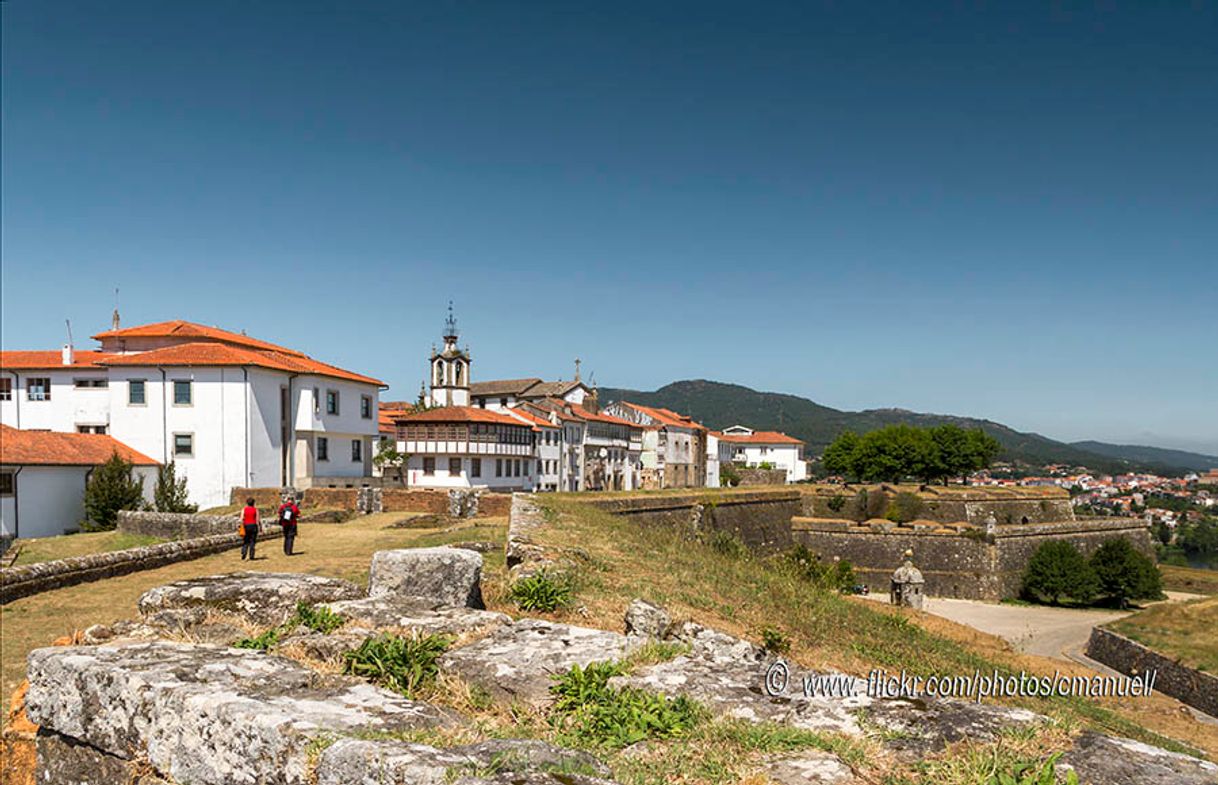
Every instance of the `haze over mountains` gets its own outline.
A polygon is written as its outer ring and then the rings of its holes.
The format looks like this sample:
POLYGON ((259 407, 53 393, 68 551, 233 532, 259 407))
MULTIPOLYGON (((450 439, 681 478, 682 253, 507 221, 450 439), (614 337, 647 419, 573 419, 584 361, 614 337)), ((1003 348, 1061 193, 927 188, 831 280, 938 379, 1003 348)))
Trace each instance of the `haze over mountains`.
POLYGON ((967 428, 979 427, 999 440, 1004 448, 999 460, 1039 465, 1054 463, 1078 465, 1109 473, 1138 470, 1175 474, 1218 467, 1218 456, 1145 446, 1108 444, 1094 441, 1064 443, 1033 433, 1021 432, 992 420, 915 412, 894 408, 852 412, 835 409, 795 395, 757 391, 743 386, 706 380, 685 380, 672 383, 651 392, 617 388, 600 388, 600 401, 624 400, 667 408, 690 415, 707 426, 717 429, 740 423, 759 429, 778 429, 805 441, 808 455, 818 455, 839 433, 850 429, 860 433, 895 423, 927 426, 950 423, 967 428))

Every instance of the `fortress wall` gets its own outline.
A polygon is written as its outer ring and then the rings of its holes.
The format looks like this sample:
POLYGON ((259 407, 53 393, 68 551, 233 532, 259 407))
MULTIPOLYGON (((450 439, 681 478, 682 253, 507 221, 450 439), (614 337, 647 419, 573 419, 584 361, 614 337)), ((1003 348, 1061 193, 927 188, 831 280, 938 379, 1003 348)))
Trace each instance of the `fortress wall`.
POLYGON ((644 495, 590 500, 591 504, 614 514, 626 516, 644 525, 668 525, 687 528, 693 531, 727 531, 737 536, 749 547, 758 550, 784 549, 792 544, 790 520, 801 511, 800 493, 793 490, 760 490, 747 492, 666 494, 644 495))
POLYGON ((862 492, 881 490, 891 499, 901 492, 913 493, 923 500, 924 508, 919 517, 943 523, 966 522, 983 526, 991 514, 999 525, 1020 524, 1026 516, 1028 523, 1039 523, 1069 521, 1075 518, 1067 491, 1057 488, 974 488, 879 484, 880 485, 806 486, 801 489, 802 515, 809 517, 839 517, 858 521, 867 517, 862 492))

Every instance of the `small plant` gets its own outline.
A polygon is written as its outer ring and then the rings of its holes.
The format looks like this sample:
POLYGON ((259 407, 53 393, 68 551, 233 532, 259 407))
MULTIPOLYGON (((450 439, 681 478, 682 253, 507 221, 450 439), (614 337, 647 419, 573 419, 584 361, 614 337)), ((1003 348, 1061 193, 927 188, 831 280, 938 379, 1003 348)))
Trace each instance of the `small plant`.
POLYGON ((917 519, 922 513, 925 505, 920 497, 913 493, 903 491, 897 494, 890 504, 884 516, 889 520, 900 523, 906 523, 917 519))
POLYGON ((709 536, 708 543, 713 550, 720 554, 734 558, 743 558, 749 555, 748 549, 735 533, 725 531, 715 531, 709 536))
POLYGON ((267 651, 277 643, 281 634, 281 627, 275 627, 267 630, 257 636, 245 638, 237 641, 233 645, 234 648, 258 650, 263 651, 267 651))
POLYGON ((520 609, 526 611, 552 612, 569 604, 573 590, 570 579, 564 575, 554 575, 544 570, 517 580, 511 587, 510 596, 520 609))
POLYGON ((625 667, 617 662, 590 663, 585 669, 576 664, 570 671, 556 676, 551 691, 556 698, 550 720, 561 736, 575 741, 616 748, 624 747, 650 738, 667 739, 682 736, 696 725, 704 714, 698 705, 684 696, 673 699, 632 687, 617 688, 607 684, 611 678, 625 673, 625 667))
POLYGON ((848 592, 856 585, 857 579, 851 563, 847 560, 837 560, 827 563, 823 562, 819 555, 809 549, 804 544, 799 544, 786 551, 781 557, 786 566, 798 578, 830 591, 848 592))
MULTIPOLYGON (((1056 763, 1062 753, 1058 752, 1053 754, 1041 764, 1037 763, 1030 763, 1017 765, 1009 772, 997 772, 991 775, 985 785, 1056 785, 1058 781, 1055 773, 1056 763)), ((1065 785, 1078 785, 1079 781, 1077 774, 1073 769, 1066 772, 1065 785)))
POLYGON ((838 513, 842 511, 847 503, 845 497, 840 494, 836 494, 830 498, 827 504, 828 508, 834 513, 838 513))
POLYGON ((324 607, 316 607, 302 602, 297 605, 295 616, 288 624, 296 623, 323 634, 328 634, 340 628, 345 622, 344 617, 328 608, 324 607))
POLYGON ((762 646, 767 653, 782 655, 790 651, 791 645, 790 639, 779 629, 772 627, 766 627, 761 630, 762 646))
POLYGON ((176 473, 176 462, 172 461, 158 467, 156 481, 153 494, 153 503, 156 511, 176 513, 194 513, 198 511, 198 506, 189 502, 186 477, 178 477, 176 473))
POLYGON ((438 673, 437 658, 446 651, 451 642, 450 638, 439 635, 405 637, 387 634, 365 640, 357 649, 346 653, 344 660, 344 673, 364 678, 374 683, 410 697, 423 687, 430 685, 438 673))

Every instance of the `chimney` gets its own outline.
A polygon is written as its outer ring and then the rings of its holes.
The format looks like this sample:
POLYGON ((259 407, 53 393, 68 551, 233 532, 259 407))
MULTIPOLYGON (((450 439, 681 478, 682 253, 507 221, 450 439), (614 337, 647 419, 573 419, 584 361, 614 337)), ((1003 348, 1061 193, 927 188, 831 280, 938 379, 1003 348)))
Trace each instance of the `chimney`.
POLYGON ((62 364, 65 366, 71 366, 74 362, 74 351, 73 346, 70 344, 64 344, 62 348, 62 364))
POLYGON ((120 330, 120 316, 119 312, 117 308, 113 311, 112 318, 111 329, 115 331, 120 330))

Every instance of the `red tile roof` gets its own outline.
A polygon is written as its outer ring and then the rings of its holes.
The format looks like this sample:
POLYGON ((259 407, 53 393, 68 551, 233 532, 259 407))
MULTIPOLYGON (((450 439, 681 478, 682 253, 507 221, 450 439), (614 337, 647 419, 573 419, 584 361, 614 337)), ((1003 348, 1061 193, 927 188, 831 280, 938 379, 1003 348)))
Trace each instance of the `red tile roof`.
POLYGON ((717 434, 720 440, 735 443, 764 444, 805 444, 800 440, 780 432, 772 431, 756 431, 750 435, 740 434, 717 434))
POLYGON ((218 366, 252 366, 292 373, 318 375, 377 385, 383 385, 379 380, 341 369, 315 360, 299 353, 289 355, 270 351, 258 351, 222 343, 198 342, 180 344, 151 350, 126 354, 111 354, 98 363, 102 365, 147 367, 154 366, 195 367, 218 366))
POLYGON ((415 413, 406 414, 395 418, 395 422, 401 424, 428 423, 491 423, 509 425, 520 427, 533 428, 510 415, 476 407, 460 407, 454 406, 430 409, 415 413))
POLYGON ((106 331, 92 336, 95 340, 133 338, 148 338, 165 337, 182 339, 186 338, 205 341, 217 341, 267 351, 277 352, 283 354, 305 356, 300 352, 268 342, 252 338, 246 335, 183 320, 171 320, 115 330, 106 331))
POLYGON ((650 407, 623 401, 622 405, 631 407, 647 415, 662 425, 698 429, 705 429, 705 427, 688 416, 659 407, 650 407))
POLYGON ((63 365, 61 351, 6 351, 0 352, 0 368, 7 370, 78 369, 89 369, 98 370, 97 361, 114 355, 105 352, 86 350, 74 352, 74 362, 70 365, 63 365))
POLYGON ((157 465, 157 461, 131 448, 108 435, 51 432, 45 431, 19 430, 8 426, 0 425, 0 464, 13 465, 52 465, 95 466, 106 462, 116 452, 123 458, 137 465, 157 465))
POLYGON ((555 429, 560 427, 546 419, 542 418, 522 409, 517 408, 510 410, 511 414, 526 420, 530 423, 537 426, 555 429))

